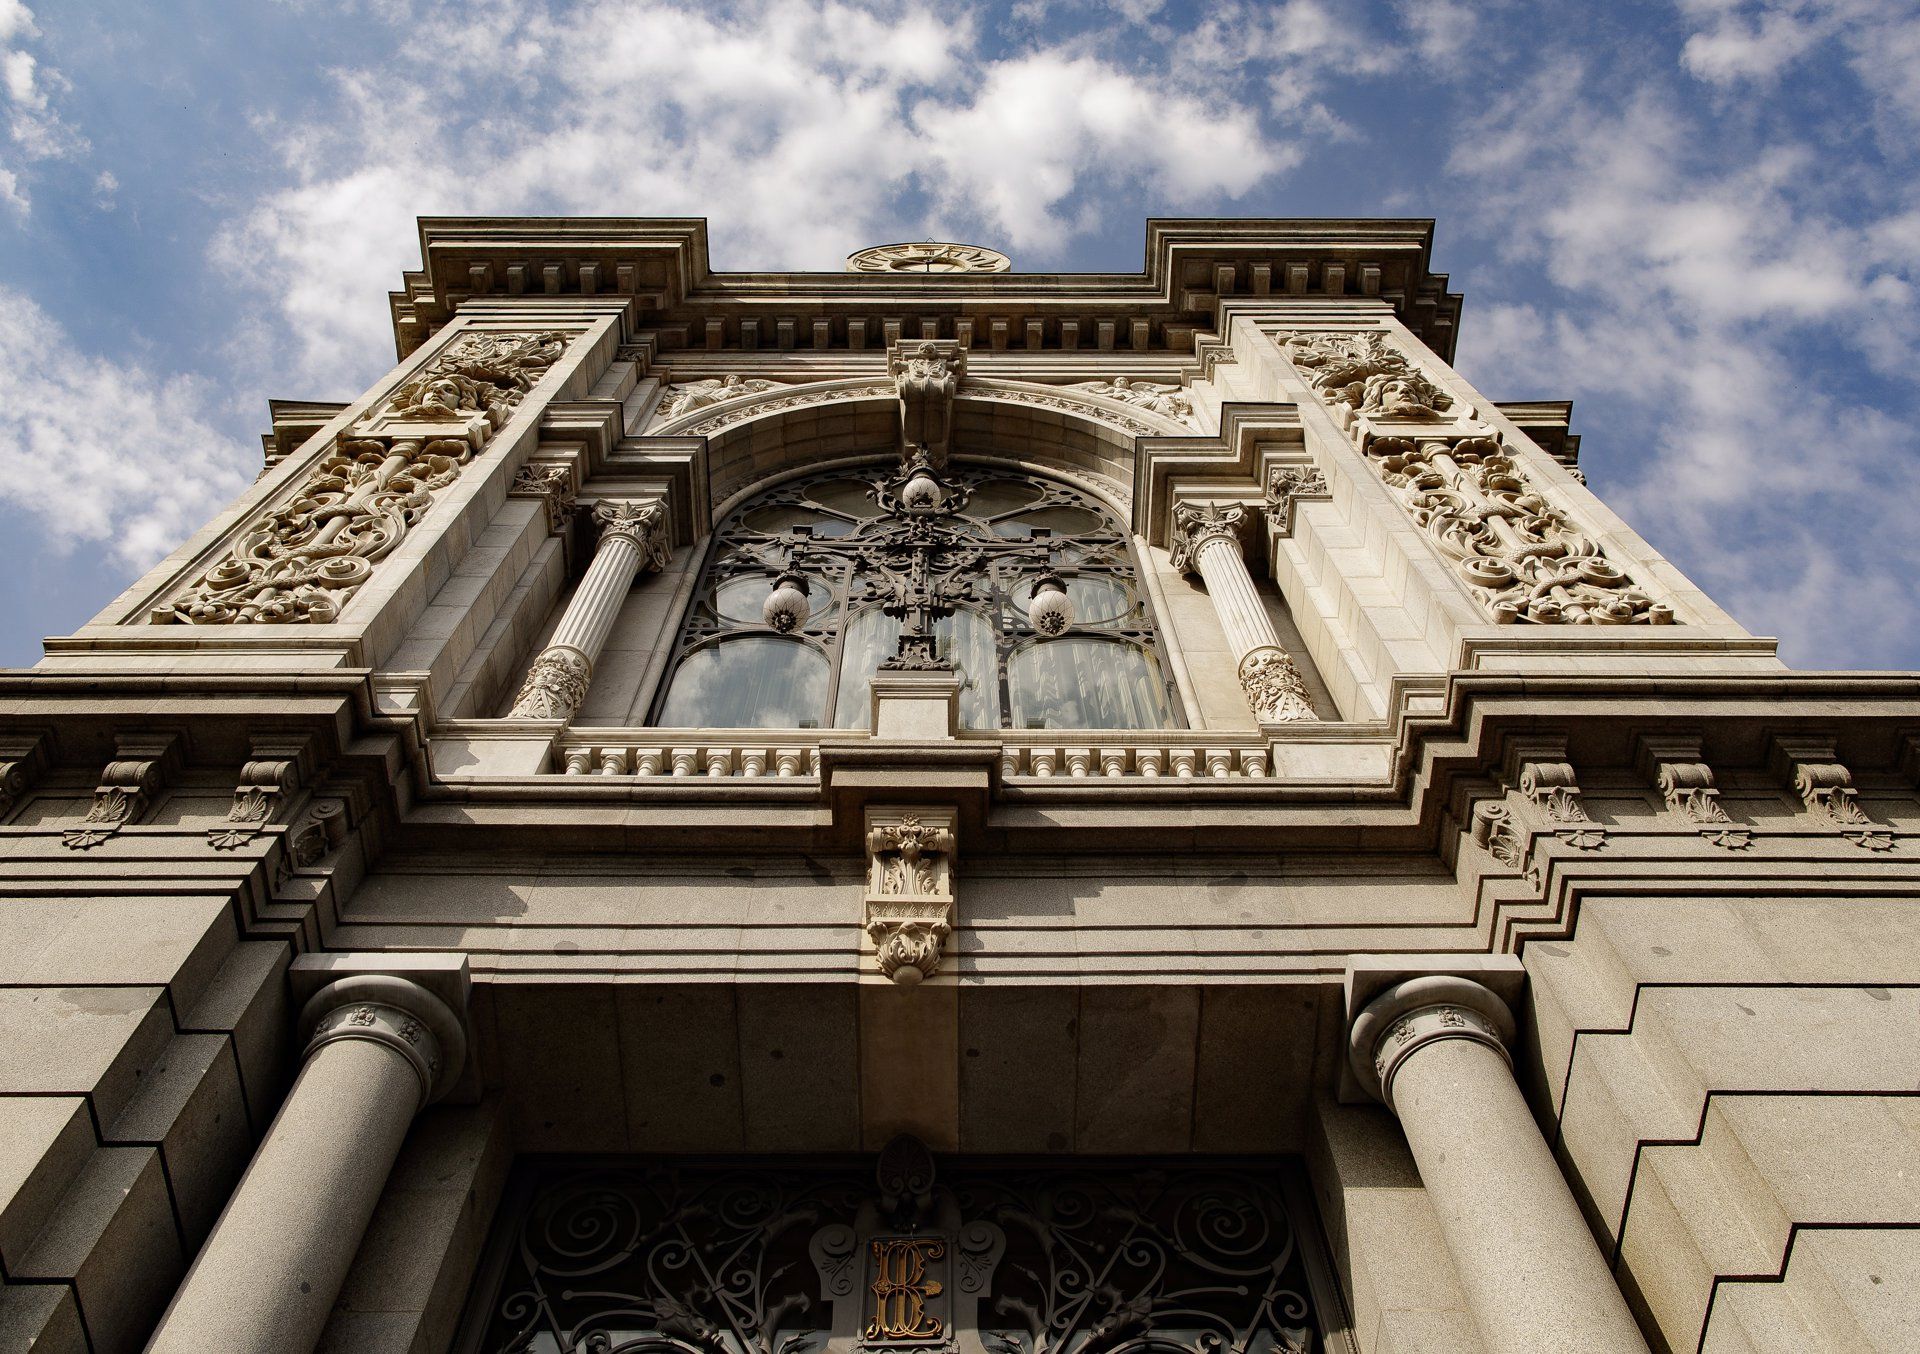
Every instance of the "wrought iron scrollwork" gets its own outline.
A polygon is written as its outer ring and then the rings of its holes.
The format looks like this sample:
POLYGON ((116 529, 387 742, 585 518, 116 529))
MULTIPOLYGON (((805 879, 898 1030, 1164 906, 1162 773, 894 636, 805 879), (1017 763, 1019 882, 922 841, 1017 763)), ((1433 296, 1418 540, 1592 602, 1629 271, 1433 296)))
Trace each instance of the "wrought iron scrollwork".
POLYGON ((835 1165, 812 1171, 711 1166, 523 1167, 522 1211, 504 1217, 506 1269, 468 1331, 480 1335, 465 1348, 493 1354, 846 1354, 919 1350, 956 1354, 1314 1354, 1322 1348, 1303 1239, 1273 1172, 1217 1168, 1145 1170, 1123 1166, 943 1167, 939 1181, 924 1147, 895 1143, 875 1180, 857 1165, 835 1165))

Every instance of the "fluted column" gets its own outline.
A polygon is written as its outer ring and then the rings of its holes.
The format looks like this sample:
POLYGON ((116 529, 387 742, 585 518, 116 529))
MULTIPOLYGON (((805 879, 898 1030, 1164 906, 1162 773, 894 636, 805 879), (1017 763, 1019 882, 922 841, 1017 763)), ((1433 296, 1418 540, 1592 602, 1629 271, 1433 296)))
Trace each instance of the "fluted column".
POLYGON ((531 665, 510 713, 510 718, 567 719, 579 708, 588 690, 594 664, 617 617, 625 597, 641 567, 663 568, 670 554, 662 504, 655 502, 602 501, 593 508, 592 519, 599 531, 599 543, 593 558, 544 650, 531 665))
POLYGON ((1585 1354, 1600 1350, 1643 1353, 1648 1347, 1513 1077, 1508 1048, 1514 1033, 1513 1016, 1498 995, 1468 978, 1436 975, 1412 978, 1391 986, 1365 1007, 1350 1030, 1350 1057, 1358 1081, 1397 1114, 1489 1354, 1585 1354))
POLYGON ((304 1007, 299 1027, 307 1033, 303 1066, 285 1102, 148 1346, 148 1354, 308 1354, 317 1344, 413 1118, 457 1080, 467 1052, 460 1014, 416 982, 392 975, 357 974, 329 983, 304 1007))
POLYGON ((1224 634, 1237 658, 1237 677, 1262 724, 1317 719, 1298 667, 1279 641, 1245 564, 1241 533, 1248 519, 1245 509, 1237 505, 1224 506, 1182 503, 1174 508, 1175 536, 1172 561, 1177 568, 1199 574, 1215 607, 1224 634))

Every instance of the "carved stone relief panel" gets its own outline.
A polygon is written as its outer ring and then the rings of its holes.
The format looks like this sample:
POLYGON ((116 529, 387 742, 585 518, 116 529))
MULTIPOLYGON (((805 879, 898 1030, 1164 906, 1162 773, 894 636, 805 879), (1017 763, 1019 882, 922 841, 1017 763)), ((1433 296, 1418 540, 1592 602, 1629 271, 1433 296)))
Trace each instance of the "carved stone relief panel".
POLYGON ((1284 353, 1345 429, 1411 518, 1495 622, 1597 625, 1671 624, 1675 611, 1620 569, 1503 445, 1500 433, 1438 387, 1379 331, 1295 333, 1283 337, 1284 353))
POLYGON ((154 623, 219 624, 254 623, 330 623, 427 511, 564 352, 570 336, 559 332, 516 334, 486 332, 465 334, 391 394, 326 454, 288 500, 255 522, 228 553, 181 594, 153 609, 154 623))

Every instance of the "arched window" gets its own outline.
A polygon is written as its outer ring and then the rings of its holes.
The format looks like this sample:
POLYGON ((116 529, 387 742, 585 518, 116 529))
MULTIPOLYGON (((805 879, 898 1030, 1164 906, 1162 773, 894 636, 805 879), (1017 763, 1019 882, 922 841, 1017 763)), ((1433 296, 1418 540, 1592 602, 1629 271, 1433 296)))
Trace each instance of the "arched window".
POLYGON ((882 463, 824 472, 785 482, 737 507, 716 529, 652 723, 665 727, 863 728, 869 725, 873 673, 899 650, 902 630, 925 620, 908 609, 915 596, 934 599, 933 652, 961 675, 961 721, 966 728, 1151 729, 1180 723, 1126 527, 1089 493, 1040 475, 992 463, 957 463, 938 471, 937 492, 929 492, 882 463), (1057 633, 1041 633, 1028 615, 1034 591, 1050 574, 1063 586, 1072 622, 1057 633), (788 590, 770 614, 766 603, 784 581, 788 590))

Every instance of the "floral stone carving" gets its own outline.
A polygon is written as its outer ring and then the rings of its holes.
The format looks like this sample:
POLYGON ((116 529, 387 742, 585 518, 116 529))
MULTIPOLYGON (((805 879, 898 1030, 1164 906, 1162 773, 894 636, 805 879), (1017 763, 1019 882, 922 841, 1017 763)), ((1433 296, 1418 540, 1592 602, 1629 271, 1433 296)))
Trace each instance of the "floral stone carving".
POLYGON ((530 667, 512 707, 514 717, 541 719, 568 719, 585 699, 591 675, 591 665, 577 649, 554 647, 543 651, 530 667))
POLYGON ((467 333, 393 393, 355 432, 393 434, 346 439, 324 456, 290 500, 255 523, 232 550, 181 595, 154 610, 156 624, 329 623, 432 505, 436 492, 449 485, 565 349, 567 336, 560 333, 518 334, 467 333))
POLYGON ((1330 489, 1322 471, 1316 466, 1276 466, 1270 472, 1266 487, 1266 515, 1269 522, 1283 537, 1292 534, 1297 501, 1305 499, 1322 499, 1330 497, 1330 489))
POLYGON ((1340 333, 1298 333, 1287 336, 1283 344, 1288 359, 1304 375, 1321 398, 1354 414, 1386 421, 1435 422, 1450 420, 1454 414, 1454 402, 1377 330, 1340 333))
POLYGON ((1263 647, 1250 652, 1238 663, 1238 678, 1256 715, 1262 723, 1291 722, 1316 719, 1310 696, 1296 664, 1285 651, 1276 647, 1263 647))
POLYGON ((1673 608, 1654 599, 1607 559, 1599 543, 1579 530, 1562 511, 1541 495, 1495 439, 1477 436, 1460 440, 1380 438, 1368 444, 1368 458, 1410 515, 1497 623, 1671 624, 1673 608))
POLYGON ((912 985, 937 974, 945 941, 952 929, 954 896, 951 867, 956 853, 955 814, 951 809, 868 809, 869 872, 865 901, 865 930, 875 945, 880 972, 897 984, 912 985))

